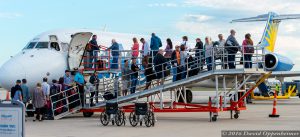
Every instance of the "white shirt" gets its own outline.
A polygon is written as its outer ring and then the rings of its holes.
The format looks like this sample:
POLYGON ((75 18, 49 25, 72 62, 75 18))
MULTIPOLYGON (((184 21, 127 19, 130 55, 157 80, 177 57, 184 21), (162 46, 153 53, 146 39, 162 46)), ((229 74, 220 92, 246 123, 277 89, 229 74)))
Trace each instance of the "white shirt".
POLYGON ((219 45, 220 47, 224 47, 225 45, 225 40, 223 39, 221 40, 219 40, 219 45))
POLYGON ((213 57, 212 56, 213 45, 211 44, 205 44, 205 58, 209 57, 213 57))
POLYGON ((143 56, 147 56, 150 55, 150 48, 148 43, 146 42, 142 45, 144 46, 144 50, 142 51, 141 52, 143 56))
POLYGON ((186 51, 188 51, 192 49, 190 46, 191 45, 187 42, 189 41, 184 41, 180 44, 183 45, 185 45, 186 49, 186 51))
POLYGON ((49 97, 50 93, 50 86, 47 82, 43 82, 42 84, 42 88, 44 95, 48 95, 49 97))

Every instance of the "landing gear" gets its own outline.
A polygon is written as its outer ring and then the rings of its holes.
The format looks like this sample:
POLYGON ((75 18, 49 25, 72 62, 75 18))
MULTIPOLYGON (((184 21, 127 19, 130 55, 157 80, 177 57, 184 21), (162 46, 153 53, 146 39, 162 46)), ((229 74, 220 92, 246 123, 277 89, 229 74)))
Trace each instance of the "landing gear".
POLYGON ((85 117, 89 117, 93 116, 94 112, 83 112, 83 116, 85 117))
MULTIPOLYGON (((193 99, 193 95, 191 90, 189 89, 187 89, 186 92, 186 99, 187 103, 191 103, 193 99)), ((178 102, 179 102, 183 103, 184 101, 183 97, 181 96, 180 95, 178 102)), ((177 91, 177 95, 178 97, 180 92, 181 92, 182 95, 184 95, 184 93, 182 90, 180 91, 177 91)))

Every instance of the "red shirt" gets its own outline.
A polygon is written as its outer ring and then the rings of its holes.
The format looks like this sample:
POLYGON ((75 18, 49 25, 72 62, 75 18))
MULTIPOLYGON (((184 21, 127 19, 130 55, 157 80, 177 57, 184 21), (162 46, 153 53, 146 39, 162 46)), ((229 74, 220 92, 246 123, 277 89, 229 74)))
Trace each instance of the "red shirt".
POLYGON ((134 57, 138 57, 139 55, 139 44, 138 43, 134 43, 132 49, 133 50, 132 55, 134 57))

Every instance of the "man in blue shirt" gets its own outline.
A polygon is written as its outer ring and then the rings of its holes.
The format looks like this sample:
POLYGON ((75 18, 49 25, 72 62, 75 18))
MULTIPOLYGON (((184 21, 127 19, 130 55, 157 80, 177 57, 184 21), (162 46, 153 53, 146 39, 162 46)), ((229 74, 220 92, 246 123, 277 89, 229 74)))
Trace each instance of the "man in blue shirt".
POLYGON ((71 74, 69 70, 65 70, 64 81, 64 90, 70 89, 72 86, 73 80, 71 74))
POLYGON ((156 33, 152 33, 151 41, 150 46, 151 51, 150 55, 149 62, 152 63, 152 58, 157 54, 160 47, 162 47, 162 43, 160 38, 159 37, 154 34, 156 33))
POLYGON ((89 64, 90 63, 89 67, 92 68, 93 68, 93 64, 94 65, 96 69, 96 64, 98 56, 99 48, 97 41, 97 35, 93 35, 92 38, 92 39, 89 43, 91 47, 91 49, 89 53, 90 55, 90 60, 89 64))
POLYGON ((109 50, 110 48, 111 52, 113 58, 111 66, 111 69, 118 69, 119 64, 118 66, 119 51, 119 45, 114 38, 113 40, 112 38, 112 46, 108 48, 109 50))
POLYGON ((85 82, 83 74, 83 68, 80 68, 78 71, 78 68, 74 70, 77 71, 74 78, 74 81, 78 87, 80 96, 81 103, 82 107, 83 107, 85 103, 84 92, 84 86, 85 82))
POLYGON ((27 85, 25 84, 27 84, 27 80, 26 79, 22 79, 22 85, 21 85, 23 96, 22 94, 23 99, 23 103, 24 103, 26 107, 27 102, 30 102, 28 101, 32 98, 31 95, 33 95, 29 93, 29 89, 27 85))

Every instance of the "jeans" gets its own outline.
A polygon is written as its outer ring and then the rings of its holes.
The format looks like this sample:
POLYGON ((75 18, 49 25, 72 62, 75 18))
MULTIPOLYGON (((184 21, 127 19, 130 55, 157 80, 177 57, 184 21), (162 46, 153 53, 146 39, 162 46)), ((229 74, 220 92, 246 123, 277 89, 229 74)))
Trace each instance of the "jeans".
POLYGON ((187 75, 187 70, 186 66, 182 66, 181 69, 182 67, 181 72, 181 79, 185 79, 187 75))
POLYGON ((206 58, 207 67, 208 71, 212 70, 212 57, 207 57, 209 58, 206 58))
POLYGON ((135 93, 137 82, 137 77, 133 75, 131 75, 131 86, 130 90, 131 94, 135 93))
POLYGON ((98 57, 98 52, 93 52, 95 51, 91 52, 90 53, 90 57, 89 64, 90 62, 89 67, 89 68, 93 68, 93 65, 95 69, 97 65, 96 65, 98 57))
POLYGON ((177 69, 177 67, 173 66, 175 67, 172 67, 173 81, 173 82, 176 81, 177 69))
POLYGON ((118 56, 113 56, 112 64, 111 65, 111 69, 118 69, 118 56))
POLYGON ((250 54, 246 55, 244 55, 244 67, 247 68, 252 68, 252 55, 250 54))
POLYGON ((229 69, 235 69, 236 68, 235 63, 235 54, 229 53, 231 55, 228 55, 228 63, 229 69))

